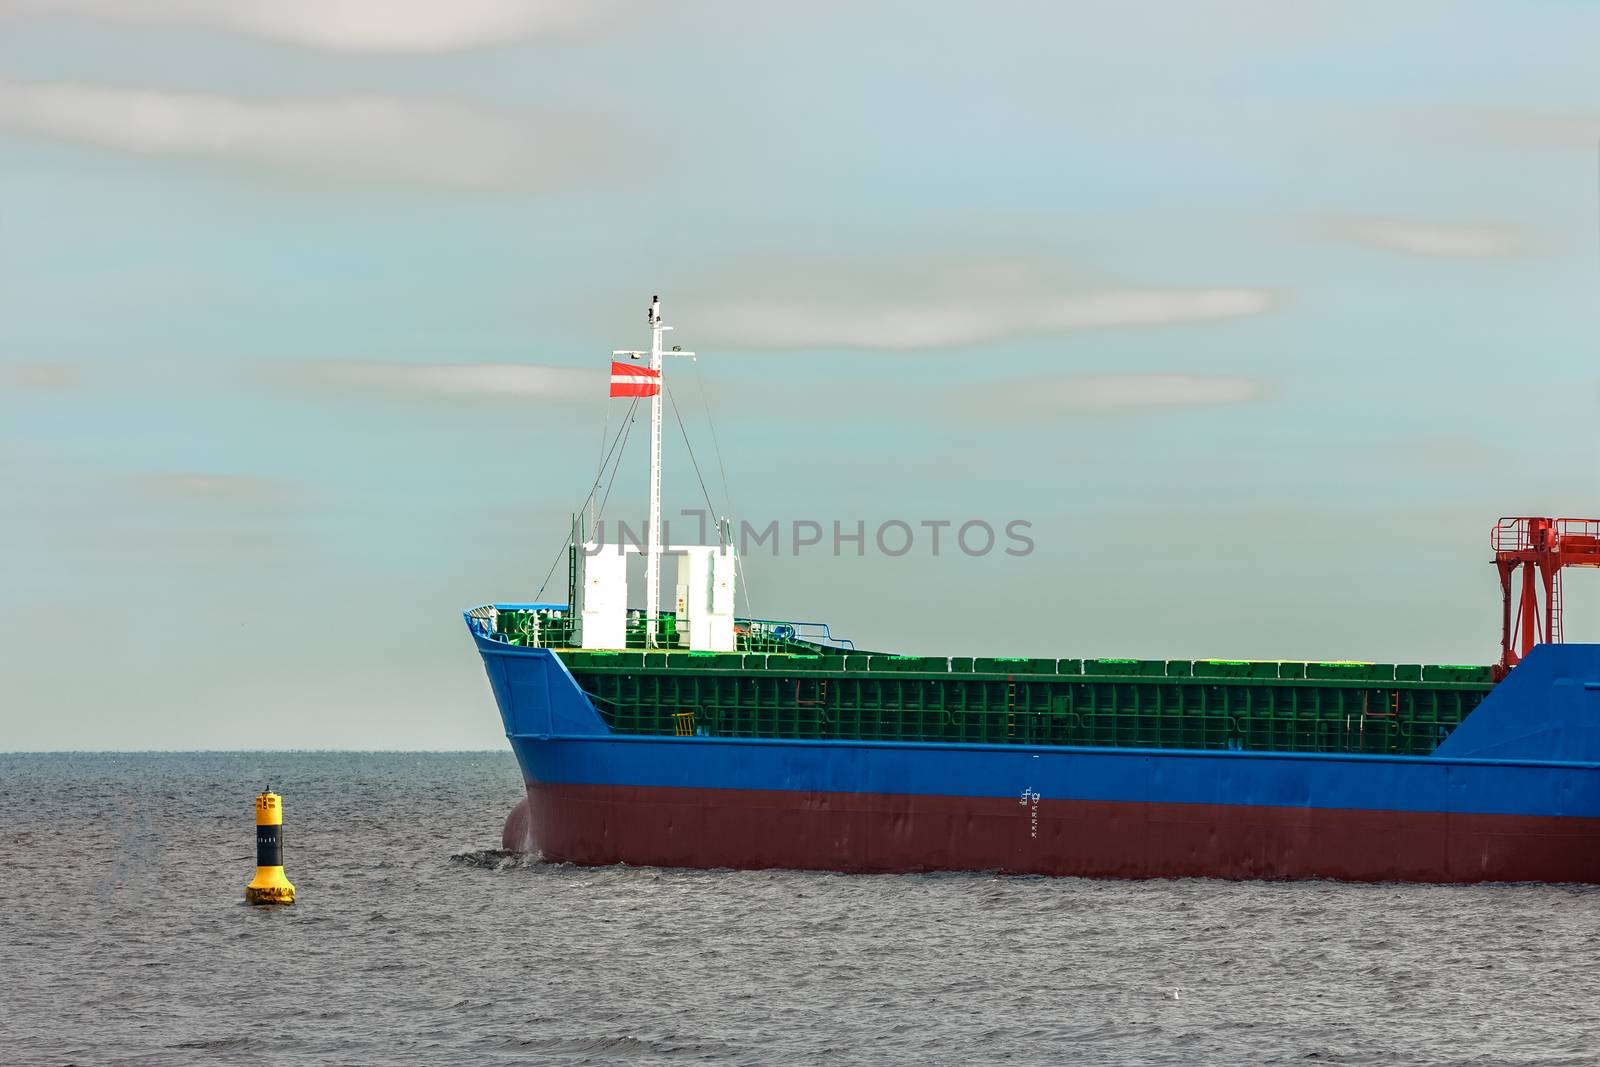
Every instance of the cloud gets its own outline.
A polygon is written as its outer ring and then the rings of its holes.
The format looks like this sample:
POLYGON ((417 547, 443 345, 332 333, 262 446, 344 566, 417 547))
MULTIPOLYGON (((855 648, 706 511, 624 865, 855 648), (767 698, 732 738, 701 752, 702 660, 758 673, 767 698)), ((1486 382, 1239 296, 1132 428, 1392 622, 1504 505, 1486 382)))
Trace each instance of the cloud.
POLYGON ((120 25, 194 24, 271 40, 336 51, 395 53, 438 53, 506 43, 537 36, 569 37, 588 34, 622 20, 635 6, 632 0, 337 0, 45 0, 0 0, 0 20, 60 16, 88 18, 120 25))
POLYGON ((66 364, 40 361, 26 361, 0 366, 0 387, 32 392, 64 392, 80 388, 86 383, 80 368, 66 364))
POLYGON ((1113 414, 1170 409, 1227 406, 1260 401, 1270 396, 1274 388, 1268 380, 1254 377, 1141 373, 1130 374, 1081 373, 1032 377, 963 388, 948 404, 954 414, 972 419, 1013 421, 1019 418, 1079 414, 1113 414))
POLYGON ((254 101, 211 95, 111 88, 71 83, 24 83, 0 81, 0 128, 143 155, 173 155, 241 161, 335 179, 394 182, 470 190, 494 190, 559 179, 585 167, 587 139, 562 121, 529 115, 510 117, 430 103, 371 96, 312 100, 254 101))
MULTIPOLYGON (((1504 449, 1496 448, 1481 438, 1459 433, 1403 438, 1377 444, 1354 454, 1354 458, 1367 460, 1380 465, 1392 472, 1398 468, 1420 468, 1434 470, 1454 468, 1464 472, 1487 472, 1515 457, 1504 449)), ((1350 449, 1342 446, 1339 450, 1340 458, 1347 461, 1353 456, 1350 449)))
POLYGON ((604 376, 600 370, 518 364, 408 364, 389 362, 350 362, 330 361, 296 364, 286 373, 289 383, 304 388, 342 392, 360 392, 429 398, 454 399, 537 398, 560 401, 598 401, 604 394, 604 376))
POLYGON ((841 306, 803 298, 751 300, 711 308, 695 325, 726 344, 756 348, 824 348, 908 350, 977 344, 1011 337, 1049 335, 1088 329, 1162 325, 1220 320, 1264 314, 1279 302, 1270 291, 1244 288, 1198 288, 1194 289, 1113 289, 1052 295, 1012 295, 1001 292, 908 300, 892 300, 870 306, 841 306))
POLYGON ((1350 231, 1352 238, 1371 246, 1426 257, 1476 259, 1508 257, 1521 249, 1522 242, 1518 235, 1504 229, 1481 226, 1448 225, 1389 219, 1367 221, 1354 224, 1350 231))
POLYGON ((1478 144, 1487 143, 1519 148, 1569 149, 1592 152, 1600 138, 1600 111, 1436 107, 1397 110, 1389 121, 1408 137, 1425 136, 1450 142, 1478 144))
POLYGON ((175 498, 273 502, 291 497, 293 493, 286 484, 269 479, 241 475, 177 471, 171 471, 138 476, 133 480, 138 489, 152 496, 175 498))

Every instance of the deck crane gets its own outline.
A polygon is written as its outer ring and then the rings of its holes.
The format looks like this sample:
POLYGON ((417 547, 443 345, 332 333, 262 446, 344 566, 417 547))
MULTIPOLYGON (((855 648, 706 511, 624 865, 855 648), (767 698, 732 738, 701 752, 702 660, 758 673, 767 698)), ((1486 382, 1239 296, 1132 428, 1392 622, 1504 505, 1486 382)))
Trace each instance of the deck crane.
POLYGON ((1496 667, 1496 678, 1502 678, 1540 642, 1561 643, 1562 639, 1561 569, 1570 566, 1600 567, 1600 519, 1501 517, 1492 529, 1490 538, 1503 595, 1501 657, 1496 667))

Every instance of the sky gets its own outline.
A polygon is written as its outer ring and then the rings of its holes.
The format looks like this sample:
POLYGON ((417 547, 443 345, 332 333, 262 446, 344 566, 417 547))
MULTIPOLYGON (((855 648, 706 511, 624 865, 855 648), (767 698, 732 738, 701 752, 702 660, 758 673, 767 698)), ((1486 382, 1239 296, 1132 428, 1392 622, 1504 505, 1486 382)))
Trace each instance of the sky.
MULTIPOLYGON (((666 513, 707 506, 752 524, 865 525, 867 546, 747 552, 741 605, 759 617, 824 621, 863 647, 915 654, 1489 662, 1497 656, 1499 603, 1486 534, 1498 515, 1600 516, 1600 6, 1575 0, 1499 3, 753 4, 616 0, 0 0, 0 749, 498 748, 503 730, 460 612, 478 603, 564 599, 564 567, 544 581, 628 404, 605 398, 610 350, 646 345, 645 304, 659 292, 674 343, 699 354, 666 368, 684 430, 667 416, 666 513), (1029 553, 878 552, 872 531, 892 522, 1027 522, 1029 553)), ((632 427, 604 515, 637 523, 645 511, 645 428, 632 427)), ((1568 637, 1600 641, 1600 575, 1568 581, 1568 637)))

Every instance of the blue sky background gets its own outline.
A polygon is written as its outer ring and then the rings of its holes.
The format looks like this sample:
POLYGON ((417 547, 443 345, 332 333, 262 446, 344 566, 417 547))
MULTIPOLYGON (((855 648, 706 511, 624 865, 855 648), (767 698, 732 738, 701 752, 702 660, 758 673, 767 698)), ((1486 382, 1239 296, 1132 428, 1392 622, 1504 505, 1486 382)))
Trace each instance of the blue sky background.
MULTIPOLYGON (((499 721, 458 613, 466 605, 532 597, 592 477, 604 423, 607 352, 645 343, 642 308, 655 291, 699 364, 670 366, 703 466, 715 467, 699 390, 714 413, 735 512, 752 520, 1029 519, 1032 556, 750 557, 746 570, 756 614, 827 620, 865 645, 908 652, 1486 662, 1495 657, 1499 606, 1485 535, 1496 515, 1600 513, 1600 74, 1600 7, 1587 3, 902 5, 343 0, 0 0, 0 748, 487 747, 501 744, 499 721)), ((1569 581, 1569 637, 1600 639, 1600 579, 1569 581)), ((612 511, 643 513, 643 433, 635 434, 612 511)), ((701 493, 669 428, 667 506, 697 507, 701 493)))

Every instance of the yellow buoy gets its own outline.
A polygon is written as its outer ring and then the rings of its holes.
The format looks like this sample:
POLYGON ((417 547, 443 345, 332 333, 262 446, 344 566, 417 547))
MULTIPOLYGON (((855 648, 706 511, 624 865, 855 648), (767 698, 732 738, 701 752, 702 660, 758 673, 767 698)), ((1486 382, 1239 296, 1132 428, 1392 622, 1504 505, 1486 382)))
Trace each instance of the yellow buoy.
POLYGON ((252 904, 292 904, 295 899, 295 887, 286 878, 282 863, 282 798, 269 789, 258 796, 255 802, 257 857, 256 873, 246 890, 246 901, 252 904))

